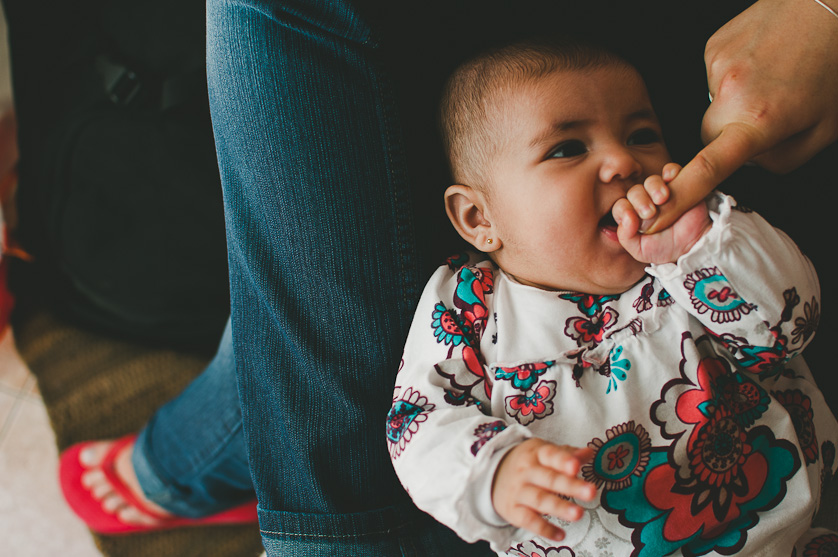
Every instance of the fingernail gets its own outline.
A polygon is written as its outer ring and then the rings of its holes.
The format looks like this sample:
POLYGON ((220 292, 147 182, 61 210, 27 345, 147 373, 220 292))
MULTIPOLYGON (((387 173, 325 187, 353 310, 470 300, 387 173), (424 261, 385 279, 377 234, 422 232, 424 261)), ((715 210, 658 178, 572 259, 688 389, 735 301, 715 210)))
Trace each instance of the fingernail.
POLYGON ((648 205, 643 205, 645 206, 640 207, 638 211, 639 216, 643 219, 648 219, 654 216, 656 210, 652 207, 648 205))

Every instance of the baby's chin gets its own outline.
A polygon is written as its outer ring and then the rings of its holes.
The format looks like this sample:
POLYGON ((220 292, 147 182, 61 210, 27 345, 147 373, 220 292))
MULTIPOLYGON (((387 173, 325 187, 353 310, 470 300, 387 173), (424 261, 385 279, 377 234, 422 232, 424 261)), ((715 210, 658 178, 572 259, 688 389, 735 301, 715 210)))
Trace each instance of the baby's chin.
POLYGON ((647 265, 632 259, 632 261, 628 263, 628 267, 623 272, 610 277, 606 277, 602 280, 602 284, 597 287, 598 292, 588 292, 589 294, 600 295, 612 295, 621 294, 629 290, 646 276, 646 270, 647 265))
POLYGON ((514 280, 522 284, 550 291, 565 291, 581 293, 597 296, 621 294, 629 290, 646 276, 645 269, 647 265, 631 260, 638 265, 634 267, 629 261, 629 267, 625 268, 623 273, 619 274, 615 273, 607 276, 600 276, 578 279, 572 283, 548 283, 533 281, 507 273, 514 280))

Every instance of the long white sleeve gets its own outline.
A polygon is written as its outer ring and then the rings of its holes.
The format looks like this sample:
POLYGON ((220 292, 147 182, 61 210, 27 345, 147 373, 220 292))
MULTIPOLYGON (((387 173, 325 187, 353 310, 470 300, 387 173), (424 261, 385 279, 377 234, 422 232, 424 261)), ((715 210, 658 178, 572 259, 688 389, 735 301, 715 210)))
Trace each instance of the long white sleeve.
POLYGON ((704 237, 674 264, 652 265, 647 272, 657 277, 670 295, 728 347, 743 367, 755 372, 771 369, 798 354, 811 339, 817 325, 820 303, 819 283, 813 266, 786 234, 772 226, 756 213, 739 210, 730 196, 716 193, 707 200, 714 225, 704 237))

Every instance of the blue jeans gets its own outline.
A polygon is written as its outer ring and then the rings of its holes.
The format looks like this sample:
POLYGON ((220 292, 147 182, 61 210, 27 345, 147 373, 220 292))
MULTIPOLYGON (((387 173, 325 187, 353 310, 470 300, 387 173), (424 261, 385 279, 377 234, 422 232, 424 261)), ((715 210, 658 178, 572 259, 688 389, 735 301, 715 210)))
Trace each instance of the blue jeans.
POLYGON ((268 555, 487 555, 486 545, 470 546, 414 507, 392 470, 383 432, 403 343, 427 270, 414 225, 416 208, 404 155, 406 149, 392 81, 370 25, 354 8, 343 1, 287 3, 265 1, 208 0, 208 68, 211 108, 225 201, 234 344, 247 450, 258 500, 261 532, 268 555))
POLYGON ((231 326, 228 321, 216 355, 204 371, 177 397, 158 410, 139 434, 132 457, 132 461, 141 487, 148 498, 176 515, 194 518, 209 515, 253 499, 254 495, 244 443, 240 406, 237 390, 231 326))

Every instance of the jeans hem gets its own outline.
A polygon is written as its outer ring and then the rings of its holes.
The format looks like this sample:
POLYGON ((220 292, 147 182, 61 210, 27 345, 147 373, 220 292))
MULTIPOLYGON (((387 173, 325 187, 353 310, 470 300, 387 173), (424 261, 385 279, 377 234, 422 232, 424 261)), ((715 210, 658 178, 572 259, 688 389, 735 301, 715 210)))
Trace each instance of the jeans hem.
POLYGON ((339 514, 299 513, 258 509, 261 534, 265 537, 279 539, 337 540, 360 539, 379 536, 386 537, 397 533, 406 528, 432 522, 431 518, 411 505, 401 505, 362 512, 339 514))

